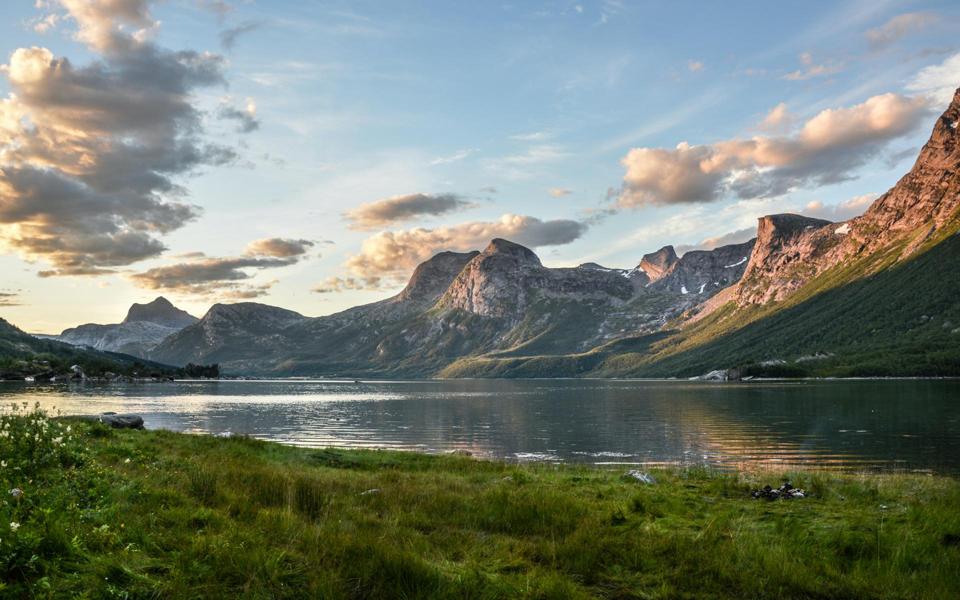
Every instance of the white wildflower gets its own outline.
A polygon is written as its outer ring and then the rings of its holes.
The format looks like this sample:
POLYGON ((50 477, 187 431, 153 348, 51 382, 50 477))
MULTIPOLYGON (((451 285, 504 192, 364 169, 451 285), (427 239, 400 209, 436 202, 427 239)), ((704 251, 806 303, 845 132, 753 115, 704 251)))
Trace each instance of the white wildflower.
POLYGON ((12 532, 16 532, 20 527, 20 524, 17 522, 10 522, 9 526, 12 532))
POLYGON ((9 489, 9 494, 15 499, 19 498, 23 496, 23 491, 19 488, 14 488, 10 490, 9 489))

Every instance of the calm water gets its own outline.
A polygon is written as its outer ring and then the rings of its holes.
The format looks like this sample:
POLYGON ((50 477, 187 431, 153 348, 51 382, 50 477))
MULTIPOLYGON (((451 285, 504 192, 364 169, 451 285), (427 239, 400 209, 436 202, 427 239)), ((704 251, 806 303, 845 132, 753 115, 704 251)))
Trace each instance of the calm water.
POLYGON ((735 384, 653 381, 522 380, 518 381, 391 382, 269 381, 178 382, 169 384, 52 386, 0 382, 0 402, 29 401, 70 414, 92 414, 107 411, 140 413, 149 427, 199 433, 229 432, 304 446, 376 447, 433 452, 466 449, 478 455, 516 460, 648 464, 704 464, 724 468, 780 468, 795 466, 860 470, 920 470, 960 475, 960 381, 884 381, 790 382, 735 384))

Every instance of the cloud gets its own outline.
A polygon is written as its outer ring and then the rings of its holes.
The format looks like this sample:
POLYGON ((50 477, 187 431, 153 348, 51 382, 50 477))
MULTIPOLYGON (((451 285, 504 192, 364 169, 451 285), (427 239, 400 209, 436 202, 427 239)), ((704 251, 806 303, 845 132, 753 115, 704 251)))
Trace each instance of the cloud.
POLYGON ((202 258, 186 262, 153 268, 141 273, 134 274, 129 277, 136 285, 148 289, 190 295, 204 295, 219 294, 234 297, 255 297, 264 294, 272 284, 251 285, 244 282, 253 278, 256 271, 289 266, 298 262, 298 257, 287 257, 283 258, 271 257, 244 256, 221 258, 202 258))
POLYGON ((0 291, 0 307, 6 307, 21 306, 21 302, 19 300, 19 293, 15 292, 5 291, 0 291))
POLYGON ((800 55, 800 61, 803 66, 802 68, 784 75, 783 79, 791 81, 800 81, 833 74, 837 73, 841 71, 841 66, 836 64, 816 64, 812 56, 809 52, 805 52, 800 55))
POLYGON ((144 43, 151 32, 159 26, 150 13, 151 0, 112 0, 108 2, 99 2, 87 0, 58 0, 78 28, 74 38, 100 53, 111 52, 122 53, 144 43))
POLYGON ((545 221, 529 216, 505 214, 496 222, 471 222, 431 229, 418 228, 400 231, 385 231, 368 238, 363 242, 360 253, 349 258, 346 264, 351 273, 360 278, 374 277, 400 279, 407 276, 418 265, 441 251, 470 251, 484 247, 494 238, 503 238, 531 247, 563 245, 574 241, 584 234, 589 226, 581 222, 564 219, 545 221))
POLYGON ((224 84, 222 57, 190 51, 169 51, 151 44, 148 33, 156 27, 146 1, 87 2, 83 0, 61 0, 70 20, 77 25, 76 37, 101 57, 82 67, 39 47, 17 49, 0 69, 12 93, 0 102, 0 236, 4 245, 32 260, 39 259, 53 266, 41 275, 101 274, 162 253, 165 249, 158 236, 178 229, 199 215, 199 209, 183 200, 187 192, 174 180, 202 165, 223 165, 235 159, 234 150, 202 140, 201 112, 192 103, 198 89, 224 84))
POLYGON ((693 59, 687 61, 687 67, 690 72, 701 72, 704 68, 704 64, 702 61, 692 60, 693 59))
POLYGON ((524 152, 485 160, 483 165, 489 170, 511 179, 522 179, 530 176, 530 169, 539 165, 558 161, 570 155, 562 147, 552 144, 538 144, 528 147, 524 152))
POLYGON ((556 188, 551 188, 547 191, 551 196, 555 198, 560 198, 572 194, 573 192, 572 190, 564 188, 554 187, 556 188))
POLYGON ((730 232, 722 235, 704 239, 697 244, 689 245, 678 245, 675 249, 678 255, 682 255, 689 251, 698 250, 712 250, 727 245, 744 243, 756 237, 756 227, 750 227, 730 232))
POLYGON ((789 112, 786 104, 782 102, 769 111, 758 127, 763 131, 774 132, 780 131, 792 124, 794 118, 789 112))
POLYGON ((835 204, 826 204, 818 200, 808 202, 802 210, 796 211, 804 215, 828 220, 836 222, 845 221, 860 215, 877 199, 878 194, 872 193, 857 196, 835 204))
POLYGON ((923 69, 907 84, 906 89, 916 93, 920 93, 930 96, 936 103, 945 107, 952 99, 955 91, 960 84, 960 52, 948 58, 941 64, 928 66, 923 69))
POLYGON ((222 21, 235 9, 230 3, 225 0, 196 0, 197 4, 203 9, 207 10, 215 14, 222 21))
POLYGON ((218 116, 222 119, 233 120, 237 121, 237 128, 240 133, 250 133, 260 128, 260 122, 256 117, 257 107, 255 102, 252 98, 248 98, 243 109, 237 108, 228 102, 222 103, 218 111, 218 116))
POLYGON ((287 258, 301 256, 307 253, 316 244, 312 241, 303 239, 266 238, 253 241, 247 247, 246 254, 253 256, 266 256, 280 258, 287 258))
POLYGON ((937 15, 927 12, 913 12, 895 16, 878 28, 871 29, 864 34, 872 49, 877 50, 887 47, 907 35, 917 32, 938 21, 937 15))
POLYGON ((683 142, 672 149, 654 148, 634 148, 621 160, 626 171, 617 202, 621 208, 669 204, 710 202, 729 194, 741 199, 775 197, 802 186, 818 186, 854 179, 853 171, 880 153, 888 142, 912 131, 929 114, 929 102, 924 98, 888 94, 872 97, 860 104, 847 108, 824 110, 807 121, 796 131, 787 135, 760 135, 747 139, 734 139, 696 146, 683 142))
POLYGON ((229 51, 233 50, 237 41, 240 37, 257 30, 261 28, 265 25, 265 21, 254 20, 252 21, 246 21, 234 27, 226 29, 220 32, 220 43, 223 49, 229 51))
POLYGON ((437 216, 468 208, 474 205, 457 194, 448 193, 444 194, 414 193, 396 196, 364 204, 345 214, 345 218, 351 222, 350 229, 363 230, 372 230, 424 216, 437 216))
POLYGON ((475 152, 475 149, 462 149, 450 155, 438 157, 430 161, 430 165, 434 166, 453 163, 463 160, 475 152))
POLYGON ((349 290, 371 290, 380 288, 382 282, 381 277, 372 277, 360 278, 348 277, 344 278, 338 277, 331 277, 314 287, 311 291, 319 294, 338 293, 349 290))
POLYGON ((520 141, 526 141, 530 142, 537 141, 542 141, 550 138, 551 134, 545 131, 536 131, 532 132, 517 134, 509 136, 509 140, 520 141))

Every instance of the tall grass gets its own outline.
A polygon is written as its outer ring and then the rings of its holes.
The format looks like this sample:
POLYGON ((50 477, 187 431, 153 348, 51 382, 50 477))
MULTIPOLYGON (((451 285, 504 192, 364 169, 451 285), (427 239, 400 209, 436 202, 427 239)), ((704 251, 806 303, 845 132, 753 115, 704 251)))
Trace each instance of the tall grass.
POLYGON ((769 502, 750 498, 751 488, 780 481, 772 474, 722 474, 702 469, 655 472, 655 486, 624 479, 619 471, 580 467, 533 466, 389 452, 297 449, 243 438, 223 439, 158 432, 116 432, 97 426, 46 419, 47 427, 38 426, 38 412, 3 417, 8 429, 18 432, 71 430, 72 442, 31 455, 48 458, 30 463, 26 445, 15 447, 20 471, 3 470, 4 491, 18 485, 24 492, 18 504, 7 494, 0 509, 0 597, 236 598, 524 598, 824 597, 875 598, 953 597, 960 580, 960 483, 950 478, 904 475, 781 474, 812 494, 803 500, 769 502))

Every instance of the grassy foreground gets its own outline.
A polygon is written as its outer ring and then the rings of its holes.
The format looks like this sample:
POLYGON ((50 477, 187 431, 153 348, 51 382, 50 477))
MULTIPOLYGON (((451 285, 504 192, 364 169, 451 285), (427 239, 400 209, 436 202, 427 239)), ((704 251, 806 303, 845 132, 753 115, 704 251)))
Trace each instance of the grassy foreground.
POLYGON ((749 498, 750 488, 779 483, 777 475, 727 475, 705 470, 654 471, 655 486, 623 478, 623 469, 512 465, 460 457, 365 451, 299 449, 241 438, 224 439, 151 431, 112 431, 101 425, 53 420, 23 410, 0 420, 3 496, 0 506, 0 597, 173 598, 505 598, 677 598, 937 598, 956 597, 960 582, 960 482, 949 478, 900 475, 876 476, 789 474, 793 483, 813 494, 806 499, 771 502, 749 498))

